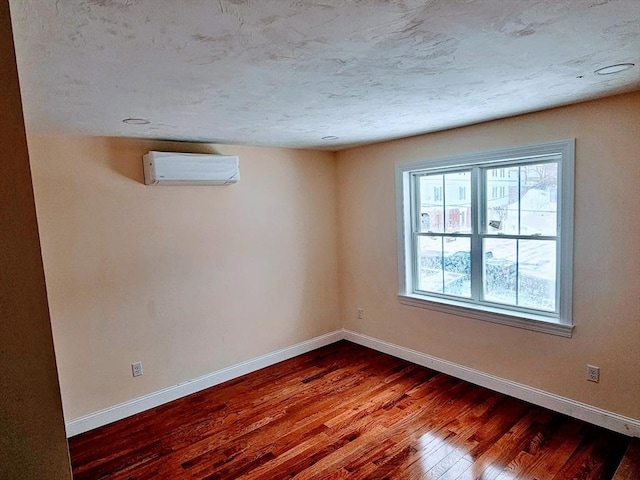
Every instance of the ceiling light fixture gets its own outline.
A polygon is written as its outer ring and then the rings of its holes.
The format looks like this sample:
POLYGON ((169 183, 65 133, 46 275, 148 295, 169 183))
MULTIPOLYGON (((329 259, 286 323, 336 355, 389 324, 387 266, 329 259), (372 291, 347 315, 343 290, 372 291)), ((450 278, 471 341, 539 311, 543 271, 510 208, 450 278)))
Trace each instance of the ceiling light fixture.
POLYGON ((146 125, 152 122, 149 121, 149 120, 141 118, 127 118, 122 120, 123 123, 131 125, 146 125))
POLYGON ((340 138, 336 136, 326 136, 321 138, 323 139, 321 140, 332 141, 337 140, 340 138))
POLYGON ((603 75, 608 75, 618 73, 630 69, 636 65, 632 63, 622 63, 618 64, 612 65, 595 70, 594 74, 603 75))

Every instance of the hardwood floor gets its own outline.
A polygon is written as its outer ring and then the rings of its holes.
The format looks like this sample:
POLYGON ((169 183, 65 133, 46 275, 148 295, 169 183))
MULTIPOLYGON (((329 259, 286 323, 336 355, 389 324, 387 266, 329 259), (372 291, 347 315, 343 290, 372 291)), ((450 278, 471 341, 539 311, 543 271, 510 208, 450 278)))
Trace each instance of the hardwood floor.
POLYGON ((628 448, 612 480, 636 480, 640 479, 640 438, 634 438, 628 448))
POLYGON ((611 479, 629 442, 629 438, 351 343, 342 341, 121 421, 69 439, 75 480, 92 479, 286 479, 455 479, 510 480, 611 479))

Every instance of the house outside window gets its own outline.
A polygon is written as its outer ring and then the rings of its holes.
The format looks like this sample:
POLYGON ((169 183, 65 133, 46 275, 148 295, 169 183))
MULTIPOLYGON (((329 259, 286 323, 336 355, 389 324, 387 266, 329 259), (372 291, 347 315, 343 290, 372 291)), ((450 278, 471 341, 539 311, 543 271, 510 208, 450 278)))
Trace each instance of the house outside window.
POLYGON ((544 144, 457 157, 399 164, 396 168, 398 209, 399 279, 399 298, 402 303, 570 337, 572 329, 571 308, 572 274, 574 140, 544 144), (426 222, 424 218, 444 220, 426 222), (439 196, 429 194, 436 191, 441 192, 439 196))

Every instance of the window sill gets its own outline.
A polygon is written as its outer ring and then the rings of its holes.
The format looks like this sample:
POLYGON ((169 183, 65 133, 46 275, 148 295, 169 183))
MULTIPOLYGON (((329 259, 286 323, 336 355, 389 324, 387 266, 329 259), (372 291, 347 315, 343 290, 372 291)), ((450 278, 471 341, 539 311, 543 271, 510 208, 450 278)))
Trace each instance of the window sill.
POLYGON ((401 304, 476 319, 509 326, 545 333, 570 338, 574 329, 573 325, 562 324, 549 319, 550 318, 528 314, 522 314, 518 316, 500 309, 484 306, 475 307, 473 308, 461 302, 446 299, 435 301, 416 295, 404 294, 398 294, 398 299, 401 304))

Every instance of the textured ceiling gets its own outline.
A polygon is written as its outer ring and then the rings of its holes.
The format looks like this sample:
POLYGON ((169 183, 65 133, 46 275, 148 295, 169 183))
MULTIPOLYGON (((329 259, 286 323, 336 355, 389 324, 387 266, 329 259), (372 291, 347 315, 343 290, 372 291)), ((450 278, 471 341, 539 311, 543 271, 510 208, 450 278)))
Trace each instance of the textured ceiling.
POLYGON ((619 93, 640 88, 640 0, 317 0, 10 0, 27 128, 35 132, 141 137, 272 146, 337 148, 424 133, 619 93), (623 61, 637 64, 631 70, 607 76, 593 74, 596 69, 623 61), (149 125, 127 125, 121 120, 131 117, 149 119, 149 125), (339 140, 321 140, 327 136, 338 136, 339 140))

